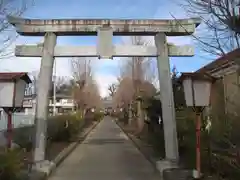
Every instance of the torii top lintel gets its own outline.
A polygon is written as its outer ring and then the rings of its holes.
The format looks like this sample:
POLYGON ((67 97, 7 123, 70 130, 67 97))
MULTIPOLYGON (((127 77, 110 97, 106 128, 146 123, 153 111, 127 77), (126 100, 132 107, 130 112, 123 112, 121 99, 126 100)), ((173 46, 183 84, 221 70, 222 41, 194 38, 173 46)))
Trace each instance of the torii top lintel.
POLYGON ((110 26, 113 30, 113 35, 118 35, 122 36, 126 35, 130 35, 152 36, 159 32, 164 32, 168 36, 180 36, 189 35, 194 33, 195 29, 200 23, 200 19, 197 18, 169 20, 151 19, 146 19, 142 20, 138 19, 51 19, 47 20, 39 19, 27 19, 10 16, 8 18, 9 22, 16 27, 17 32, 22 35, 29 36, 43 36, 47 32, 53 32, 60 36, 69 35, 80 35, 86 36, 97 35, 97 31, 99 27, 110 26))

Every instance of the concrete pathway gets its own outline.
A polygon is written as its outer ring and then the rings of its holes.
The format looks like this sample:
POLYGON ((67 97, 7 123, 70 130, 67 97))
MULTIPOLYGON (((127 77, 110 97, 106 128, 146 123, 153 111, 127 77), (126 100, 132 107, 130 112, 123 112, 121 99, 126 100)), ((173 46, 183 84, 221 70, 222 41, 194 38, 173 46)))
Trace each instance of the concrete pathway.
POLYGON ((105 118, 88 136, 85 141, 76 148, 72 154, 68 156, 66 160, 62 163, 52 175, 48 180, 159 180, 160 178, 159 174, 145 158, 138 150, 134 145, 116 124, 115 122, 108 118, 105 118))

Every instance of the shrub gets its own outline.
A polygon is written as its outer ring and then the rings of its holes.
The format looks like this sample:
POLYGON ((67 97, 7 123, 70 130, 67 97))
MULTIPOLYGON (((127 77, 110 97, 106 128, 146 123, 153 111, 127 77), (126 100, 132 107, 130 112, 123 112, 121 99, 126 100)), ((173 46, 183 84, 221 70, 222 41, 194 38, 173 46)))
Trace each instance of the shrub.
POLYGON ((20 127, 13 129, 13 141, 20 146, 20 147, 25 149, 26 151, 30 151, 32 148, 32 144, 35 133, 34 135, 34 127, 32 126, 23 126, 21 127, 20 127))
POLYGON ((187 115, 183 118, 177 119, 177 124, 178 142, 180 158, 181 162, 183 162, 186 167, 189 168, 195 168, 195 157, 196 148, 195 146, 196 142, 196 138, 195 134, 196 134, 195 120, 187 115))
POLYGON ((85 124, 84 120, 80 118, 76 115, 61 115, 57 116, 54 116, 49 118, 48 123, 48 130, 47 128, 48 135, 48 139, 51 141, 68 141, 76 135, 84 125, 85 124))
POLYGON ((99 111, 92 112, 91 109, 88 109, 86 112, 85 116, 84 117, 85 123, 87 124, 92 122, 93 121, 99 121, 104 117, 104 113, 99 111))
POLYGON ((83 112, 79 110, 77 111, 72 113, 71 115, 75 116, 76 119, 82 119, 83 117, 83 112))
MULTIPOLYGON (((211 129, 209 133, 205 128, 204 124, 204 118, 203 120, 201 132, 201 164, 203 173, 212 174, 220 178, 235 180, 240 179, 240 141, 239 143, 240 133, 239 135, 240 124, 239 117, 234 117, 226 116, 219 119, 211 119, 211 129)), ((185 166, 189 168, 195 168, 195 147, 196 149, 195 123, 194 118, 185 114, 186 116, 185 118, 177 119, 177 128, 178 132, 179 148, 180 156, 183 161, 185 166)))
POLYGON ((79 118, 79 116, 72 116, 70 120, 69 118, 68 125, 67 129, 70 136, 69 137, 70 139, 76 137, 74 136, 78 135, 79 131, 85 127, 86 123, 86 122, 83 118, 79 118))
POLYGON ((104 113, 99 111, 95 111, 97 112, 94 112, 94 119, 95 121, 99 121, 103 119, 104 115, 104 113))
POLYGON ((119 111, 114 111, 116 112, 111 113, 111 117, 115 118, 119 118, 117 117, 121 116, 122 113, 119 111))
POLYGON ((65 115, 58 115, 60 116, 55 116, 51 117, 48 119, 47 134, 47 139, 51 141, 65 141, 69 139, 70 138, 70 134, 68 126, 68 124, 70 120, 69 116, 65 115))
MULTIPOLYGON (((48 143, 54 142, 57 141, 68 141, 72 139, 80 130, 85 124, 84 120, 79 118, 77 115, 58 115, 60 116, 55 116, 49 117, 48 121, 47 130, 47 137, 48 143)), ((21 127, 13 129, 13 141, 21 147, 26 149, 27 151, 31 150, 33 141, 35 135, 34 126, 24 126, 26 127, 21 127)))
POLYGON ((240 136, 239 132, 240 126, 239 116, 236 117, 232 116, 226 116, 219 119, 213 119, 212 122, 212 128, 208 137, 209 145, 209 155, 211 160, 210 164, 209 164, 213 172, 218 174, 219 176, 223 177, 227 177, 230 179, 240 179, 240 144, 239 140, 240 136))
POLYGON ((128 113, 128 109, 127 108, 123 108, 122 112, 117 112, 115 115, 115 117, 119 120, 117 121, 121 122, 125 124, 128 124, 129 114, 128 113))
POLYGON ((22 159, 22 151, 18 149, 9 150, 7 151, 2 149, 0 152, 0 179, 3 180, 19 180, 20 178, 20 173, 23 166, 22 159))

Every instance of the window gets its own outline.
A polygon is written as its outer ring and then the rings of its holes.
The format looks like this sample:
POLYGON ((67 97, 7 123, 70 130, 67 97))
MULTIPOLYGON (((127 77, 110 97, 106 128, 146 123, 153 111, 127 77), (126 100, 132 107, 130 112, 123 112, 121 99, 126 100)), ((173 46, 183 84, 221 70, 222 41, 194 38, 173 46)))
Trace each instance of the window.
POLYGON ((68 99, 67 102, 68 103, 73 103, 73 100, 72 99, 68 99))
POLYGON ((31 84, 27 84, 25 88, 25 96, 29 96, 33 94, 32 91, 32 85, 31 84))

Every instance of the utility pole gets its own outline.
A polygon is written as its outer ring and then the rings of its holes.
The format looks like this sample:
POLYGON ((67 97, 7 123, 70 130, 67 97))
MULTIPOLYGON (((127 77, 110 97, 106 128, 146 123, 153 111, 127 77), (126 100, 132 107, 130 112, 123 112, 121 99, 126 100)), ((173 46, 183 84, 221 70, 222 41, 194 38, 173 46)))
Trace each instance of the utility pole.
MULTIPOLYGON (((83 89, 84 87, 83 91, 87 90, 84 88, 87 84, 87 61, 85 58, 84 65, 84 84, 83 89)), ((85 117, 86 111, 86 102, 84 103, 83 112, 83 117, 85 117)))
POLYGON ((85 80, 84 78, 86 84, 87 82, 87 60, 85 60, 85 80))
MULTIPOLYGON (((131 125, 133 118, 132 107, 133 109, 133 100, 135 92, 134 91, 132 99, 129 105, 129 118, 128 116, 129 120, 128 118, 128 124, 131 125)), ((135 87, 135 67, 134 56, 132 59, 132 84, 134 89, 135 87)))
POLYGON ((55 117, 56 113, 56 61, 54 61, 54 76, 53 74, 54 79, 53 82, 54 80, 53 85, 53 114, 55 117))
POLYGON ((134 63, 136 63, 135 66, 135 77, 134 81, 135 97, 137 101, 137 115, 136 113, 137 127, 139 131, 140 131, 143 125, 142 120, 142 113, 141 106, 142 108, 140 93, 140 88, 142 77, 141 78, 142 73, 141 70, 142 66, 141 68, 143 61, 142 63, 142 59, 138 59, 142 57, 134 57, 134 63))

